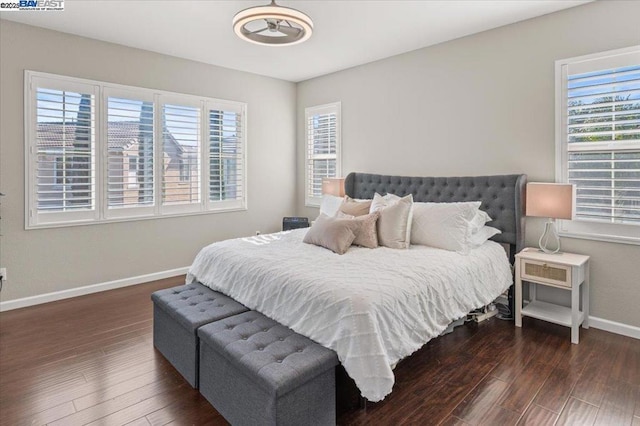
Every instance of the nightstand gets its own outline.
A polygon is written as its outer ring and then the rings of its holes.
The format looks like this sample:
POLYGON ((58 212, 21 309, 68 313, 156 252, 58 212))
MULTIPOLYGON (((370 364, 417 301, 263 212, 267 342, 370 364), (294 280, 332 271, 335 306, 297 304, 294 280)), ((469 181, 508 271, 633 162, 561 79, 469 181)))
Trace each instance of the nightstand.
POLYGON ((589 304, 589 256, 567 253, 547 254, 533 248, 526 248, 516 255, 515 292, 515 326, 522 327, 522 316, 527 316, 566 326, 571 328, 571 343, 579 344, 579 325, 588 330, 589 304), (536 299, 536 289, 538 285, 560 288, 571 292, 571 308, 565 307, 542 301, 536 299), (523 309, 522 304, 522 281, 529 282, 529 294, 530 302, 523 309), (582 310, 580 310, 580 290, 582 286, 582 310))

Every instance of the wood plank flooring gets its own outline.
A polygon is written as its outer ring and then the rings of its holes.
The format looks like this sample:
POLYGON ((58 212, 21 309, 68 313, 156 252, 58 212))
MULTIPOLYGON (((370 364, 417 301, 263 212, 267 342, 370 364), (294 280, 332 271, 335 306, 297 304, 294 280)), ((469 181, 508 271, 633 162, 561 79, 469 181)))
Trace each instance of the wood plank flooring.
MULTIPOLYGON (((570 329, 525 317, 522 330, 515 328, 512 323, 493 319, 479 325, 469 324, 432 342, 396 367, 396 382, 393 393, 380 403, 368 404, 366 409, 342 409, 337 420, 340 425, 388 424, 445 425, 640 425, 640 341, 594 329, 581 330, 580 345, 570 345, 570 329)), ((0 425, 225 425, 225 421, 197 391, 193 390, 152 346, 152 305, 149 297, 153 291, 183 283, 183 276, 150 283, 8 312, 0 313, 0 425)))

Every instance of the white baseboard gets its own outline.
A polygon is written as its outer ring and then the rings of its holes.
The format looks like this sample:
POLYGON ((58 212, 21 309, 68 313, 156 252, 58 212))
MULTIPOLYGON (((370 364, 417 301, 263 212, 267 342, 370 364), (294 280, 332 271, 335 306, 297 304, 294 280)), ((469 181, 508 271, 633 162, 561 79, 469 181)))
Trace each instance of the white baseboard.
POLYGON ((185 274, 187 273, 189 267, 183 267, 164 271, 132 277, 90 285, 54 292, 1 302, 0 303, 0 312, 46 303, 89 294, 120 288, 185 274))
MULTIPOLYGON (((589 316, 589 325, 590 327, 633 338, 640 339, 640 327, 638 327, 593 316, 589 316)), ((530 301, 526 299, 522 300, 526 306, 530 301)))
MULTIPOLYGON (((172 277, 185 274, 188 272, 189 267, 183 267, 174 269, 117 280, 85 286, 18 299, 0 302, 0 312, 12 310, 65 299, 105 291, 172 277)), ((640 339, 640 327, 620 323, 597 317, 589 316, 589 323, 590 327, 638 339, 640 339)))
POLYGON ((638 327, 621 323, 612 321, 606 319, 590 316, 589 319, 589 326, 594 328, 603 330, 617 334, 626 336, 631 337, 636 339, 640 339, 640 327, 638 327))

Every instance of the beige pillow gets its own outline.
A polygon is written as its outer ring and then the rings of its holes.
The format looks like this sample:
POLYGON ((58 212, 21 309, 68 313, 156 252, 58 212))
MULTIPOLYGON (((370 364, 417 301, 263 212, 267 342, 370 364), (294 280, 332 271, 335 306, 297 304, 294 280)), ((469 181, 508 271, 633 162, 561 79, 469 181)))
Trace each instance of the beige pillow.
POLYGON ((352 244, 355 238, 355 231, 361 226, 355 220, 334 218, 328 216, 324 214, 320 214, 311 228, 307 232, 303 240, 303 242, 323 247, 328 249, 338 254, 344 254, 352 244))
POLYGON ((356 217, 366 215, 370 213, 371 200, 361 201, 357 201, 347 196, 346 197, 338 210, 348 215, 354 216, 356 217))
POLYGON ((380 212, 377 227, 379 244, 391 248, 400 249, 404 249, 408 248, 410 243, 413 203, 413 199, 411 194, 405 197, 383 203, 379 194, 375 194, 373 203, 377 205, 375 210, 380 212))
POLYGON ((370 208, 370 212, 373 212, 379 210, 384 207, 388 205, 393 204, 402 198, 394 194, 389 193, 383 196, 382 196, 376 192, 374 195, 370 208))
POLYGON ((369 248, 375 248, 379 247, 376 227, 379 216, 379 212, 376 212, 362 216, 354 217, 355 216, 345 214, 339 211, 337 215, 338 218, 350 219, 353 220, 359 224, 359 228, 355 232, 355 237, 353 244, 369 248))

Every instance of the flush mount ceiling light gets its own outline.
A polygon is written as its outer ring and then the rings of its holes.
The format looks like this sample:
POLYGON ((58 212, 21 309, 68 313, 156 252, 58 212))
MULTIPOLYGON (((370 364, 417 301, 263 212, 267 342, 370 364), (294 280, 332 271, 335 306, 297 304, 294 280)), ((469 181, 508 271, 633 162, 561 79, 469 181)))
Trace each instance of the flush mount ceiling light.
POLYGON ((310 17, 298 10, 276 5, 275 0, 272 0, 271 5, 253 7, 238 12, 233 19, 233 27, 237 37, 256 44, 274 46, 283 46, 301 43, 310 38, 313 30, 313 23, 310 17))

